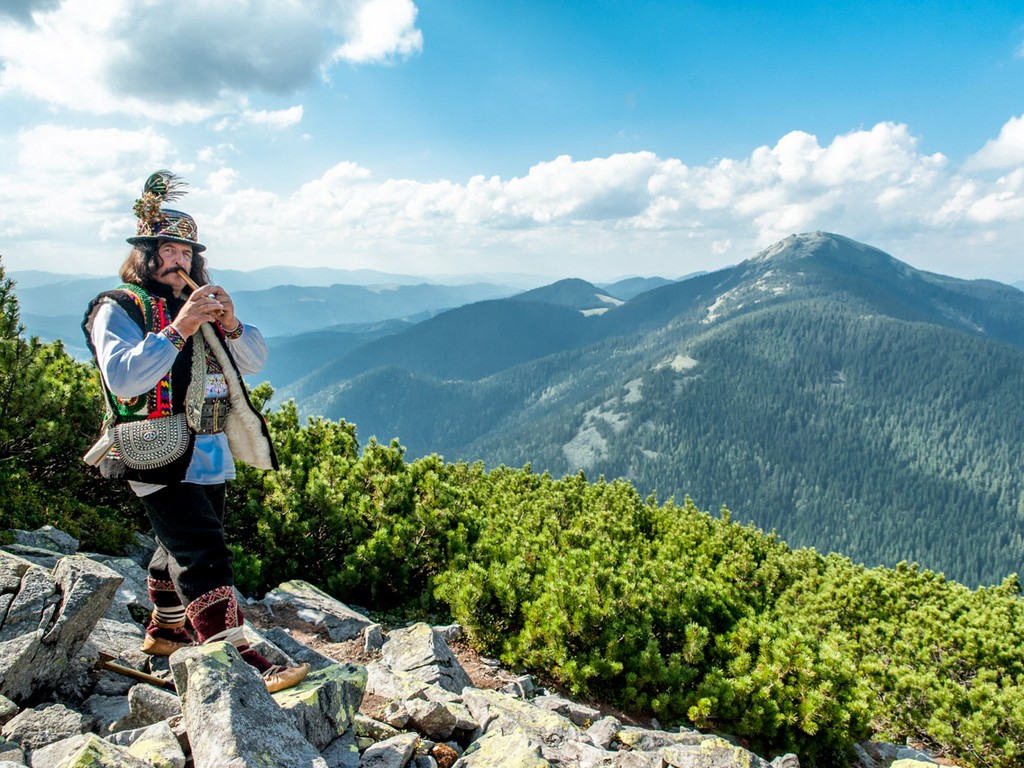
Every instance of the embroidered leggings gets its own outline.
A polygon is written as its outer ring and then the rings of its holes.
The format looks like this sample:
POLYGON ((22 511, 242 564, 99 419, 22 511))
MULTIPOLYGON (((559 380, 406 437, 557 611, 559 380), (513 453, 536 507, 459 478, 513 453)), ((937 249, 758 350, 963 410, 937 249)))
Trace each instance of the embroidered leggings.
POLYGON ((188 483, 174 483, 141 498, 156 536, 158 547, 149 564, 149 577, 158 581, 171 580, 186 606, 201 595, 220 587, 233 586, 232 553, 225 543, 224 522, 226 484, 202 485, 188 483))

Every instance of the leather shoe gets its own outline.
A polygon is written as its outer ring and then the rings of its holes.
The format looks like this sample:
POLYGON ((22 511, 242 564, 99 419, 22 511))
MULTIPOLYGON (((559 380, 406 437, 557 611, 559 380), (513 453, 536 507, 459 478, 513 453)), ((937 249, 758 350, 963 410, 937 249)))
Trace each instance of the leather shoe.
POLYGON ((310 666, 307 662, 294 667, 287 667, 275 665, 261 675, 269 692, 274 693, 295 686, 304 680, 310 670, 310 666))
POLYGON ((152 656, 169 656, 179 649, 191 645, 191 642, 181 642, 160 637, 155 636, 150 634, 146 634, 141 647, 142 652, 152 656))

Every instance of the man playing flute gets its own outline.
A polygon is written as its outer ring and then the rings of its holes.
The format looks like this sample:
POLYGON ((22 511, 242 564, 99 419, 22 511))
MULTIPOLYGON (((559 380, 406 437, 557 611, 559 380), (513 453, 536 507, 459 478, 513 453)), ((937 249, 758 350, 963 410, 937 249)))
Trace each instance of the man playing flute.
POLYGON ((224 640, 236 645, 244 659, 259 672, 272 692, 298 684, 308 672, 308 665, 277 667, 247 644, 242 628, 244 618, 235 596, 231 553, 226 543, 224 525, 226 482, 235 477, 235 458, 263 470, 276 468, 277 462, 264 419, 251 404, 241 376, 261 371, 269 350, 259 330, 238 320, 230 295, 221 286, 211 285, 193 217, 162 205, 183 195, 184 182, 166 170, 151 175, 133 209, 138 219, 136 236, 126 239, 133 247, 120 270, 121 286, 96 297, 89 305, 82 326, 99 371, 108 409, 105 434, 112 436, 90 452, 104 477, 127 480, 144 505, 159 544, 148 567, 148 593, 154 606, 141 650, 165 657, 184 645, 224 640))

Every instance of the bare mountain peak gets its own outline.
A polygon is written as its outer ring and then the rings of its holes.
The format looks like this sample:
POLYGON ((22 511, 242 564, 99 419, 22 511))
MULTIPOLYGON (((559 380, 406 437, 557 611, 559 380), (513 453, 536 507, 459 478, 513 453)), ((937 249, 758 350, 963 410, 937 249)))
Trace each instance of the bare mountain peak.
POLYGON ((765 249, 751 259, 748 263, 762 265, 768 263, 778 265, 806 260, 827 260, 860 267, 883 266, 892 266, 899 262, 891 256, 880 250, 843 236, 828 232, 817 231, 791 235, 765 249))

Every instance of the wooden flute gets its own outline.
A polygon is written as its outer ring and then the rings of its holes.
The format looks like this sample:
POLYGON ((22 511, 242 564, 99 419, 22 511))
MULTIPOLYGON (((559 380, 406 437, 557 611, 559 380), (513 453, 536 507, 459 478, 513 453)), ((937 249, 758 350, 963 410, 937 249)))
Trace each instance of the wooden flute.
MULTIPOLYGON (((195 291, 201 287, 193 280, 185 269, 180 266, 176 268, 177 272, 191 289, 195 291)), ((224 310, 220 310, 216 313, 222 316, 224 315, 224 310)), ((210 298, 214 298, 214 294, 210 294, 210 298)))

